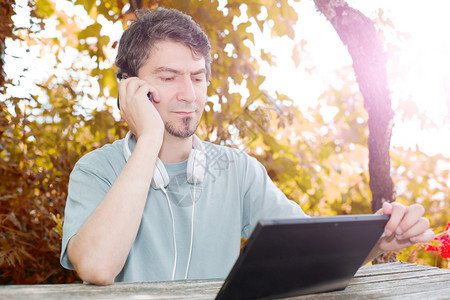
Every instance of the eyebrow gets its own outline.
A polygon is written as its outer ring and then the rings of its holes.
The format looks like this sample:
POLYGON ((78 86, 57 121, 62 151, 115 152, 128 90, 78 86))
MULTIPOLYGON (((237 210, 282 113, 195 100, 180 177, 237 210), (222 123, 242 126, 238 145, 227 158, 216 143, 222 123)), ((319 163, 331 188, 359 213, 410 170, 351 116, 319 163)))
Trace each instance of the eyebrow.
MULTIPOLYGON (((156 69, 152 72, 152 73, 156 74, 164 72, 168 72, 173 73, 177 75, 181 75, 185 73, 178 70, 166 67, 160 67, 156 69)), ((206 69, 204 68, 202 68, 196 71, 190 73, 192 75, 206 74, 206 69)))

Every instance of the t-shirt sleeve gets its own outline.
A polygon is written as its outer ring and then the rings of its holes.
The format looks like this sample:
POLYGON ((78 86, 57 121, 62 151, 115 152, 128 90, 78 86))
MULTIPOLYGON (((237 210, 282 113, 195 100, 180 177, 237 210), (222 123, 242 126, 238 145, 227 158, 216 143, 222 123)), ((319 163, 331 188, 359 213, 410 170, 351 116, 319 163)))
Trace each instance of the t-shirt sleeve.
POLYGON ((63 267, 74 270, 74 268, 67 255, 67 245, 69 241, 78 231, 82 225, 102 200, 112 184, 102 172, 95 169, 88 161, 81 161, 76 164, 70 176, 68 188, 68 195, 65 210, 65 215, 63 229, 63 236, 62 241, 60 262, 63 267))
POLYGON ((252 157, 248 157, 247 166, 245 169, 242 188, 243 188, 243 205, 242 236, 248 238, 259 220, 270 218, 283 218, 308 217, 297 203, 288 199, 285 195, 273 182, 268 175, 266 170, 262 164, 252 157))

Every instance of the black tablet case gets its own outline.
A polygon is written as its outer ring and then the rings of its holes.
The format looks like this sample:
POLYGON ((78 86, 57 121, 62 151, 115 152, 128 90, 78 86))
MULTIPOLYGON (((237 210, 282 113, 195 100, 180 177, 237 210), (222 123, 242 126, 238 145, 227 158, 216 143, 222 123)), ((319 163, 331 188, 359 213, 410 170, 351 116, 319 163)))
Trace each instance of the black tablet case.
POLYGON ((349 282, 363 262, 382 234, 389 215, 346 215, 341 216, 288 219, 261 220, 255 228, 218 294, 216 299, 269 299, 278 298, 345 289, 349 282))

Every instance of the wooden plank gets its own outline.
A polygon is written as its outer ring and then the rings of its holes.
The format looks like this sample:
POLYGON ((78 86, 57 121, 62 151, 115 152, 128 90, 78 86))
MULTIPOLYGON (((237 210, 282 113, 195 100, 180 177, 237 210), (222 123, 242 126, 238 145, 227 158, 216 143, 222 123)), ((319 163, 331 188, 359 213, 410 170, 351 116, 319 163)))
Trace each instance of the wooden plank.
POLYGON ((409 277, 411 273, 402 273, 404 274, 393 273, 390 280, 369 281, 365 283, 357 284, 352 283, 343 291, 298 297, 293 299, 305 299, 313 297, 320 299, 387 299, 391 297, 400 298, 404 297, 407 298, 426 296, 428 297, 421 299, 446 299, 450 299, 450 270, 439 269, 435 268, 426 268, 426 272, 427 276, 420 276, 419 274, 426 274, 422 272, 415 272, 415 276, 409 277), (408 276, 405 278, 400 276, 408 276))
POLYGON ((172 282, 158 282, 136 283, 119 283, 108 286, 101 286, 77 284, 57 285, 28 285, 0 287, 0 298, 17 299, 22 299, 29 298, 32 294, 34 299, 56 299, 60 298, 75 299, 108 299, 128 299, 131 297, 138 299, 170 299, 182 299, 188 296, 191 299, 213 299, 222 285, 222 281, 176 281, 172 282))
POLYGON ((435 270, 423 270, 419 271, 414 271, 399 273, 391 273, 369 276, 360 277, 356 277, 351 280, 350 284, 353 285, 372 283, 390 281, 411 278, 422 278, 428 276, 444 276, 446 275, 450 276, 450 272, 445 273, 439 272, 435 270))
POLYGON ((320 300, 369 299, 434 299, 449 299, 450 289, 447 282, 438 281, 434 283, 427 282, 413 285, 404 285, 392 287, 388 285, 383 288, 376 289, 372 288, 359 290, 349 290, 348 288, 343 291, 338 291, 329 293, 315 294, 290 298, 288 299, 299 299, 303 300, 312 298, 320 300))
MULTIPOLYGON (((450 299, 450 270, 430 267, 407 263, 392 263, 388 264, 362 267, 346 289, 342 291, 296 297, 290 299, 308 299, 312 297, 316 299, 431 299, 450 299)), ((211 279, 211 280, 178 281, 158 282, 126 283, 119 283, 109 286, 101 286, 78 284, 54 285, 18 285, 0 286, 0 299, 16 300, 21 299, 146 299, 214 299, 224 280, 211 279)))
POLYGON ((398 273, 418 270, 437 269, 433 267, 419 265, 411 263, 396 262, 394 263, 378 264, 376 265, 364 266, 359 269, 355 275, 355 277, 380 274, 389 274, 393 272, 397 272, 398 273))
MULTIPOLYGON (((436 293, 436 291, 432 290, 425 291, 421 293, 416 293, 412 295, 407 295, 403 297, 404 299, 419 300, 425 300, 423 299, 430 300, 446 300, 450 299, 450 288, 447 289, 439 290, 439 294, 436 293)), ((399 299, 402 297, 396 296, 394 297, 390 297, 386 299, 399 299)))

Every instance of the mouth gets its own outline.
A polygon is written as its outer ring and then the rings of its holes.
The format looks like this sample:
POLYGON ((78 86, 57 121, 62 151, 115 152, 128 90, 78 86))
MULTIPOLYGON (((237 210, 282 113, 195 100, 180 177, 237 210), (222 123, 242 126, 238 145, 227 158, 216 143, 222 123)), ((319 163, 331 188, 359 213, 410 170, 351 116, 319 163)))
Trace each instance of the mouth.
POLYGON ((172 113, 174 113, 181 116, 187 116, 191 115, 195 113, 195 111, 175 111, 172 113))

